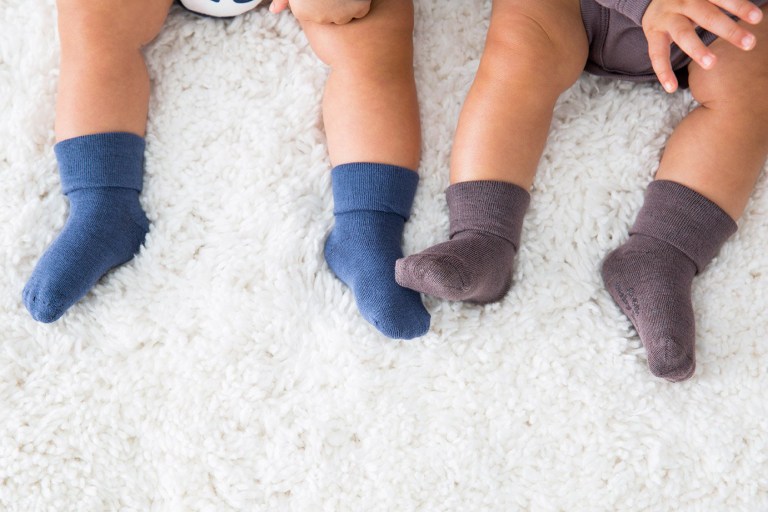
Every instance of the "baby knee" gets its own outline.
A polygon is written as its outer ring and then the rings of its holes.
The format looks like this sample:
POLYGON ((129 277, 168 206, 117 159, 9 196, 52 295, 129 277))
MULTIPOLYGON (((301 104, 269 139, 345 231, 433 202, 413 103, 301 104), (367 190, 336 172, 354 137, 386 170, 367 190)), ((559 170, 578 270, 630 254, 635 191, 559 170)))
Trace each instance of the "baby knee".
POLYGON ((544 86, 551 85, 558 93, 567 88, 581 75, 586 57, 586 45, 580 45, 568 35, 546 20, 539 19, 525 12, 513 11, 492 22, 487 38, 480 71, 502 80, 518 80, 522 78, 529 82, 544 86))

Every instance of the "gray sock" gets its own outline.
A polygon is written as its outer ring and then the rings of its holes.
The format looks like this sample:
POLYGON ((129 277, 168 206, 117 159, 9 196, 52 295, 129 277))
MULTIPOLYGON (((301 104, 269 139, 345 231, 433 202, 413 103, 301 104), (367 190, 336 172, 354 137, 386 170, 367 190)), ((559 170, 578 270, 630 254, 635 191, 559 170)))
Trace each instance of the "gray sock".
POLYGON ((694 315, 691 303, 691 284, 695 275, 702 271, 724 243, 737 229, 736 223, 717 205, 700 194, 680 184, 671 181, 657 180, 650 184, 642 207, 626 242, 607 256, 602 265, 602 275, 606 288, 635 327, 647 353, 649 368, 653 374, 674 382, 688 379, 695 372, 695 334, 694 315))
POLYGON ((523 218, 530 201, 530 194, 522 188, 509 183, 497 181, 472 181, 454 184, 447 189, 446 194, 450 217, 450 240, 434 246, 414 255, 396 261, 396 281, 402 286, 427 294, 450 300, 460 300, 482 303, 498 301, 505 295, 512 283, 512 266, 519 244, 523 218))

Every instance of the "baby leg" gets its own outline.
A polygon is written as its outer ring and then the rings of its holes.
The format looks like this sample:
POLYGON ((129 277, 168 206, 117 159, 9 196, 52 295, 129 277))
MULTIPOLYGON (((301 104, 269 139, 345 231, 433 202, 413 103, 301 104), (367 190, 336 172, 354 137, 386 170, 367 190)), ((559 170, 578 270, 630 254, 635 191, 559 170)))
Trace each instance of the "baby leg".
POLYGON ((450 300, 465 300, 482 303, 500 300, 511 286, 513 258, 518 248, 523 218, 528 205, 530 188, 546 141, 555 103, 560 95, 576 81, 584 67, 588 51, 588 43, 578 0, 552 0, 532 2, 528 0, 495 0, 485 47, 477 75, 461 112, 454 143, 451 165, 451 185, 446 192, 451 226, 450 240, 398 261, 396 275, 399 283, 409 288, 450 300))
POLYGON ((404 223, 409 216, 418 180, 417 169, 420 157, 420 127, 413 68, 413 8, 411 0, 374 0, 368 15, 345 25, 326 25, 304 22, 303 27, 315 52, 331 68, 323 100, 323 115, 331 162, 335 166, 332 172, 335 224, 325 246, 325 257, 332 271, 353 290, 360 313, 382 333, 393 338, 410 339, 427 333, 430 318, 417 293, 399 286, 394 279, 394 261, 402 256, 401 241, 404 223))
POLYGON ((141 49, 158 34, 165 20, 172 0, 138 0, 127 2, 92 2, 85 0, 57 0, 61 53, 61 70, 57 96, 56 133, 57 141, 94 133, 126 132, 144 136, 149 98, 149 78, 141 49))
POLYGON ((130 260, 143 241, 149 225, 137 198, 141 189, 145 130, 149 90, 149 81, 140 48, 158 33, 172 0, 147 0, 111 3, 82 0, 58 0, 58 9, 61 50, 61 71, 57 103, 56 134, 58 142, 55 149, 60 169, 62 188, 70 203, 70 213, 63 230, 39 261, 23 292, 25 305, 36 320, 44 322, 54 321, 76 302, 111 268, 130 260))
POLYGON ((628 241, 606 258, 602 272, 608 290, 635 326, 648 354, 649 367, 655 375, 674 381, 687 379, 695 372, 695 328, 691 297, 691 284, 694 276, 703 270, 729 236, 736 231, 735 221, 741 216, 768 154, 768 100, 764 93, 768 85, 768 23, 750 27, 759 42, 752 51, 744 52, 722 40, 716 41, 710 46, 718 58, 716 67, 707 71, 694 64, 689 65, 691 92, 700 105, 680 123, 671 137, 660 164, 655 181, 651 185, 628 241))

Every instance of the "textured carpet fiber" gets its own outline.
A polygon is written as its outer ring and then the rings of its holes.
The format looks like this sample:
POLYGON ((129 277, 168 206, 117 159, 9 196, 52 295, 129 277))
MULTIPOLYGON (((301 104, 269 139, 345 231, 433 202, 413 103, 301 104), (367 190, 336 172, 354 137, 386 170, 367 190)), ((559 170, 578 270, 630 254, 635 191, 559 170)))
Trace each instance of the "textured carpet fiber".
MULTIPOLYGON (((599 260, 626 236, 670 131, 693 105, 687 92, 666 97, 656 85, 634 86, 583 76, 558 105, 523 233, 512 292, 499 304, 483 307, 427 299, 433 325, 427 337, 396 343, 379 335, 356 311, 352 294, 331 273, 321 256, 323 237, 332 224, 329 168, 319 106, 326 73, 290 14, 275 16, 260 8, 231 22, 200 19, 175 7, 162 34, 146 51, 153 81, 144 193, 140 199, 152 224, 145 246, 133 261, 108 275, 57 324, 34 323, 21 304, 21 291, 39 256, 61 228, 67 213, 52 152, 58 51, 53 0, 0 0, 0 171, 3 182, 0 229, 0 509, 11 511, 197 510, 320 511, 506 511, 601 510, 768 511, 768 183, 764 175, 736 234, 693 287, 698 335, 696 375, 678 386, 651 377, 637 334, 600 285, 599 260)), ((488 0, 417 0, 417 63, 424 127, 422 179, 403 244, 407 255, 444 239, 449 226, 444 197, 452 132, 481 51, 490 8, 488 0)))

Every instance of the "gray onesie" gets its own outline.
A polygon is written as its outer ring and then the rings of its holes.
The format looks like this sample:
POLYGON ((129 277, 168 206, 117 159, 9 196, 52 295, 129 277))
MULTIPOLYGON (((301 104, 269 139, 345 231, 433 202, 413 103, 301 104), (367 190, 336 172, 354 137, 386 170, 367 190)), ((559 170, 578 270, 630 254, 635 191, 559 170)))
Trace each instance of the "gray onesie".
MULTIPOLYGON (((648 44, 641 26, 641 20, 651 0, 581 0, 581 11, 590 46, 589 57, 585 69, 592 74, 634 81, 652 81, 657 80, 648 55, 648 44)), ((687 85, 687 66, 692 60, 673 43, 671 50, 671 60, 672 66, 682 86, 687 85)), ((697 29, 704 43, 709 45, 718 37, 701 29, 697 29)), ((761 8, 768 0, 750 0, 761 8)))

